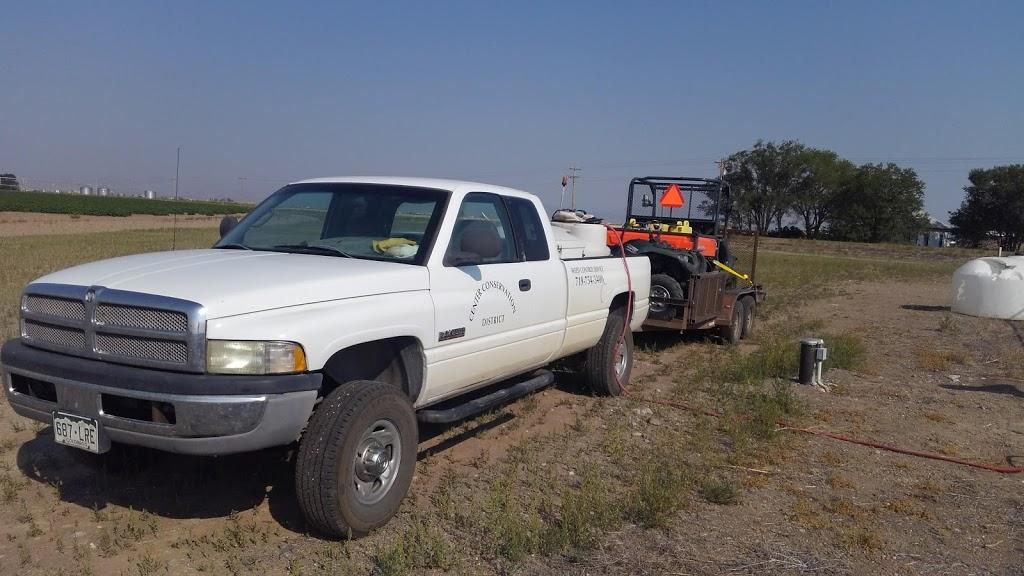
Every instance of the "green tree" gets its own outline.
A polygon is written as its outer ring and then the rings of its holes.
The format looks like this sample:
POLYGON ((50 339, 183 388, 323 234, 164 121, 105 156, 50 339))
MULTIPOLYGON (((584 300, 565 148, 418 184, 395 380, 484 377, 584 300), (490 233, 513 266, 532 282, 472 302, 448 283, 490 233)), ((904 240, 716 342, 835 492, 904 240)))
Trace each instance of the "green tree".
POLYGON ((902 168, 893 163, 861 165, 837 197, 837 205, 829 227, 830 235, 836 239, 869 242, 903 242, 911 240, 928 223, 923 211, 924 184, 912 168, 902 168))
POLYGON ((803 161, 808 171, 807 177, 793 190, 791 203, 792 211, 803 220, 805 233, 810 237, 818 237, 822 228, 832 217, 839 206, 838 202, 844 188, 850 185, 857 171, 853 163, 839 157, 834 151, 810 148, 804 152, 803 161))
POLYGON ((950 213, 950 222, 957 230, 957 237, 963 243, 976 246, 993 235, 999 239, 1000 245, 1006 250, 1018 252, 1024 243, 1024 163, 985 169, 974 169, 969 174, 970 185, 963 188, 966 194, 960 208, 950 213))
POLYGON ((778 222, 791 208, 794 191, 801 186, 808 175, 808 170, 803 158, 807 148, 795 140, 777 143, 758 140, 751 149, 735 153, 728 158, 730 170, 726 177, 731 189, 735 215, 739 221, 744 221, 762 231, 766 231, 773 222, 778 222))
POLYGON ((0 190, 20 190, 20 186, 16 176, 11 173, 0 174, 0 190))

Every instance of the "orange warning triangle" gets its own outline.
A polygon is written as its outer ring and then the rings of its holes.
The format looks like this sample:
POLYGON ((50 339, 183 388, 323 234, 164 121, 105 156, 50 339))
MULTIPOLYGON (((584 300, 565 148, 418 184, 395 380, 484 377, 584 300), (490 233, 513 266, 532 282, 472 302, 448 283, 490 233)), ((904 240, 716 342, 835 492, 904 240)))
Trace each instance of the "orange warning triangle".
POLYGON ((660 201, 660 205, 665 208, 680 208, 684 206, 685 201, 677 184, 671 184, 665 191, 660 201))

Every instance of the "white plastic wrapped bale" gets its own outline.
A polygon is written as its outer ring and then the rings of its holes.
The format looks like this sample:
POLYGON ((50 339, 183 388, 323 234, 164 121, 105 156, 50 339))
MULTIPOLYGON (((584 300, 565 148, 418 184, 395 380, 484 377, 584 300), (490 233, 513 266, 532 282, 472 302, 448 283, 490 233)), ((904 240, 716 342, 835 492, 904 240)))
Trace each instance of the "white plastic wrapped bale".
POLYGON ((1018 320, 1024 320, 1024 255, 1010 257, 989 257, 972 260, 956 270, 953 278, 952 311, 972 316, 1018 320))

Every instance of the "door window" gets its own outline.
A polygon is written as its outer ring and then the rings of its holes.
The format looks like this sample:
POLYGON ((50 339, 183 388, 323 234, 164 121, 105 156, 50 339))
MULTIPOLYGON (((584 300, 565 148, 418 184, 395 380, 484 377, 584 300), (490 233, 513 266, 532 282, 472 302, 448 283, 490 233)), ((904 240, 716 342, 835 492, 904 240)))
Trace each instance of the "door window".
POLYGON ((452 266, 463 265, 504 263, 518 261, 518 255, 508 215, 503 202, 499 196, 487 193, 469 193, 464 199, 454 226, 451 241, 445 259, 445 264, 452 266))
POLYGON ((537 210, 532 202, 526 199, 514 197, 505 197, 511 216, 516 238, 519 244, 519 250, 525 261, 543 261, 549 259, 548 243, 537 210))

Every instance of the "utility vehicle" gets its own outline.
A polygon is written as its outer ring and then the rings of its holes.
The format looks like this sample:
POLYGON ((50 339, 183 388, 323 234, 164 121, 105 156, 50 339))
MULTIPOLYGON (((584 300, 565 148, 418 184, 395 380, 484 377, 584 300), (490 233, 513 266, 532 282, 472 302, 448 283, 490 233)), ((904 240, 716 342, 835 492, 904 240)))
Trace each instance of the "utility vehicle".
POLYGON ((725 343, 734 343, 753 333, 757 306, 766 297, 763 287, 752 282, 748 276, 733 269, 735 262, 726 237, 732 205, 728 184, 719 179, 650 176, 633 178, 629 184, 624 225, 608 228, 607 243, 618 254, 620 243, 628 256, 646 255, 651 261, 650 311, 643 330, 673 330, 680 331, 714 329, 725 343))

